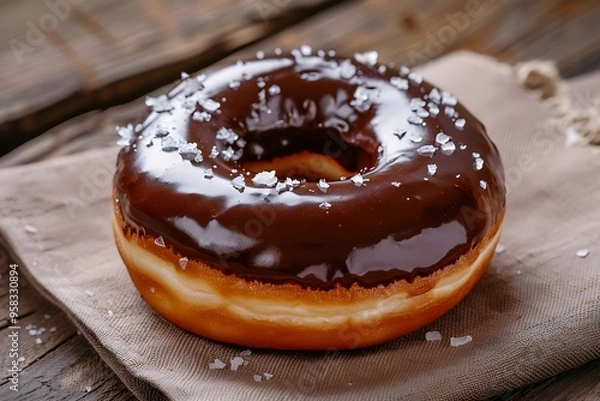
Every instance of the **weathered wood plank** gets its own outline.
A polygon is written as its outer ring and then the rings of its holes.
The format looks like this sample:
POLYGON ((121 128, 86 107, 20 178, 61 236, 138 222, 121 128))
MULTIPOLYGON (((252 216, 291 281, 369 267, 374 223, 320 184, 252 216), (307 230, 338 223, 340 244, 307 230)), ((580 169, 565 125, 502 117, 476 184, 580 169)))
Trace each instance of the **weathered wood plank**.
POLYGON ((87 401, 122 400, 135 400, 135 398, 127 388, 121 383, 116 375, 103 363, 95 352, 91 351, 90 347, 82 336, 74 334, 58 348, 49 353, 48 357, 41 359, 21 373, 18 394, 11 390, 8 383, 0 385, 0 399, 20 401, 59 400, 83 400, 87 401))
POLYGON ((562 401, 567 400, 590 401, 596 401, 600 399, 600 360, 596 360, 587 363, 575 369, 560 374, 542 382, 529 385, 519 389, 509 391, 505 393, 489 399, 488 401, 562 401))
POLYGON ((129 101, 140 95, 176 79, 182 70, 196 71, 244 46, 261 39, 341 0, 313 0, 289 1, 253 0, 240 3, 234 0, 212 1, 208 2, 141 0, 126 2, 115 0, 88 0, 84 2, 61 0, 45 3, 28 0, 15 5, 11 2, 0 2, 0 15, 9 16, 9 25, 0 32, 0 59, 4 60, 0 75, 0 149, 2 154, 62 121, 87 111, 102 108, 129 101), (48 4, 61 4, 60 8, 48 7, 48 4))

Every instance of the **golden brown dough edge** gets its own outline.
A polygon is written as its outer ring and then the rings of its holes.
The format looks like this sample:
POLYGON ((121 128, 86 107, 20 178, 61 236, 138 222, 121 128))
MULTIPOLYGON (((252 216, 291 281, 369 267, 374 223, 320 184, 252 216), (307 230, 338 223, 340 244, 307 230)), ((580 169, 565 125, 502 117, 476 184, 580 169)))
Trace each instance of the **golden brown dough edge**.
POLYGON ((113 230, 118 249, 134 284, 145 300, 155 311, 174 324, 186 330, 214 340, 258 348, 317 350, 334 349, 350 349, 376 345, 409 333, 433 321, 447 312, 466 296, 483 274, 491 259, 499 236, 504 210, 479 244, 460 258, 456 263, 443 268, 426 277, 418 277, 410 284, 403 280, 384 286, 365 288, 355 285, 349 289, 340 286, 328 291, 306 289, 297 284, 275 284, 250 281, 223 273, 206 265, 201 261, 189 260, 184 270, 179 263, 180 255, 170 248, 156 245, 154 237, 137 235, 125 224, 117 204, 114 205, 113 230))

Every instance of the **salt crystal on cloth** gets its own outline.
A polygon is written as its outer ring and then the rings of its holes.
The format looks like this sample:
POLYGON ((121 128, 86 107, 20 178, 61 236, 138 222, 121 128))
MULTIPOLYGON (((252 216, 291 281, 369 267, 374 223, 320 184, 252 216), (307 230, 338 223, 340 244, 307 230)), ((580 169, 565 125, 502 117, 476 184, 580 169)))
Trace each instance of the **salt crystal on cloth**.
MULTIPOLYGON (((115 248, 110 227, 112 177, 117 148, 90 152, 0 171, 0 231, 2 239, 19 260, 20 269, 40 292, 64 310, 102 358, 139 399, 281 400, 322 399, 345 401, 364 400, 480 399, 539 380, 600 357, 600 268, 600 207, 600 159, 592 146, 564 146, 564 136, 546 128, 551 111, 535 97, 520 87, 510 68, 484 57, 462 52, 452 54, 421 68, 418 73, 455 96, 483 121, 501 153, 506 170, 508 200, 502 238, 506 251, 495 255, 490 268, 474 289, 457 307, 431 325, 387 344, 360 351, 307 353, 252 350, 250 365, 237 371, 208 368, 217 359, 228 362, 240 354, 240 348, 204 339, 180 330, 150 310, 133 286, 115 248), (451 348, 448 341, 426 342, 425 332, 436 330, 447 338, 469 334, 475 340, 463 346, 451 348), (270 381, 256 382, 251 375, 267 372, 275 375, 270 381), (22 229, 26 223, 40 230, 35 236, 22 229), (583 259, 574 252, 587 246, 591 252, 583 259), (109 299, 114 316, 107 320, 106 307, 109 299)), ((599 94, 600 77, 592 75, 565 84, 570 91, 599 94)))

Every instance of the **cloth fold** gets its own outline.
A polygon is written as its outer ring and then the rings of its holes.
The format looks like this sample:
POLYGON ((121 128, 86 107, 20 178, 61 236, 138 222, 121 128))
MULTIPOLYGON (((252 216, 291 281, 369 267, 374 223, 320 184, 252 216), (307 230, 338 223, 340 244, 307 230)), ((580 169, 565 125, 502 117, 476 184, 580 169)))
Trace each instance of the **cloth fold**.
MULTIPOLYGON (((487 273, 465 300, 443 317, 419 331, 378 347, 355 351, 291 352, 252 350, 250 355, 239 347, 218 343, 184 332, 162 319, 145 304, 131 283, 115 248, 110 227, 112 178, 117 149, 90 152, 26 166, 0 170, 0 235, 21 262, 21 269, 42 294, 65 310, 103 359, 139 399, 282 400, 385 400, 480 399, 539 380, 600 357, 600 156, 592 146, 565 146, 564 135, 549 127, 550 111, 542 102, 519 87, 509 67, 482 56, 462 52, 453 54, 420 68, 425 78, 456 95, 486 126, 501 153, 505 165, 508 193, 507 211, 501 241, 502 252, 496 254, 487 273), (450 337, 472 336, 472 341, 459 347, 450 347, 450 337), (229 361, 239 355, 248 363, 232 371, 229 361), (441 341, 426 341, 425 332, 440 331, 441 341), (223 369, 208 368, 217 358, 228 366, 223 369)), ((600 91, 598 74, 567 84, 569 92, 596 97, 600 91)))

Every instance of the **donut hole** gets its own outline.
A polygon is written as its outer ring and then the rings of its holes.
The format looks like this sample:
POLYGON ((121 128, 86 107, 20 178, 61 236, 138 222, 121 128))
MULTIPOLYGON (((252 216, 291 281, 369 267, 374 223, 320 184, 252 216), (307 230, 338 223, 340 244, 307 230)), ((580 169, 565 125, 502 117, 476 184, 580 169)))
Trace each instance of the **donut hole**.
POLYGON ((372 153, 355 144, 351 144, 344 140, 337 130, 328 128, 318 129, 312 129, 289 127, 259 132, 252 132, 245 137, 246 143, 243 156, 240 161, 244 169, 256 173, 263 171, 275 170, 278 177, 288 177, 315 182, 321 179, 333 181, 349 177, 360 171, 373 167, 377 158, 372 153))

